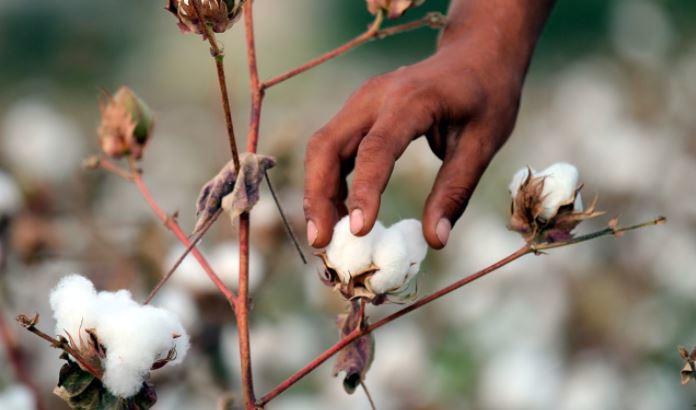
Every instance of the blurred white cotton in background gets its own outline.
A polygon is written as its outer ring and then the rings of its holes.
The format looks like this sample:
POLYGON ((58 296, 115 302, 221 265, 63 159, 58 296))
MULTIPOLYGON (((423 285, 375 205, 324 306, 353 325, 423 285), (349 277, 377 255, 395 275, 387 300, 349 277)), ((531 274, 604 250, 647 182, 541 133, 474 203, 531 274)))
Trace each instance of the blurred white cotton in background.
POLYGON ((612 14, 611 39, 617 52, 622 56, 628 59, 645 64, 654 65, 662 63, 674 37, 673 29, 669 17, 660 2, 641 0, 623 0, 617 2, 612 14))
POLYGON ((38 181, 58 182, 66 179, 79 169, 85 152, 84 145, 84 139, 76 123, 60 114, 52 107, 41 101, 26 100, 17 103, 9 109, 2 120, 0 147, 3 157, 18 175, 38 181))
POLYGON ((21 190, 13 178, 8 174, 0 170, 0 216, 13 214, 21 208, 23 202, 21 190))
POLYGON ((14 384, 6 387, 0 391, 0 409, 5 410, 34 410, 36 407, 35 399, 31 391, 25 386, 18 384, 14 384))

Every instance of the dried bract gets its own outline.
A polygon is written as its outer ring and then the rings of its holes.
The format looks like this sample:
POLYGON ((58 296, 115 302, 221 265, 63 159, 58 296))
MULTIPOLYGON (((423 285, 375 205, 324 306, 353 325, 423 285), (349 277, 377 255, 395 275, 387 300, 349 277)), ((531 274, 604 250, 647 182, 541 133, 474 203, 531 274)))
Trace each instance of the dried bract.
MULTIPOLYGON (((371 365, 374 357, 374 338, 371 332, 360 337, 345 347, 338 353, 334 368, 334 376, 338 376, 342 372, 344 373, 343 380, 343 385, 346 392, 352 394, 356 389, 364 380, 365 376, 371 365)), ((357 329, 363 329, 368 325, 367 320, 363 317, 364 312, 359 301, 353 301, 350 306, 349 312, 338 316, 337 323, 339 330, 339 337, 343 338, 349 335, 357 329)))
POLYGON ((101 121, 98 131, 102 151, 107 155, 114 158, 120 158, 126 155, 130 155, 137 159, 141 159, 144 148, 150 137, 154 124, 150 109, 129 87, 122 87, 112 96, 108 96, 100 103, 101 121))
POLYGON ((166 9, 174 14, 179 20, 178 24, 181 30, 185 32, 191 32, 199 34, 204 34, 205 30, 202 28, 201 19, 203 20, 203 24, 207 24, 214 32, 223 33, 229 28, 238 20, 242 13, 242 7, 246 0, 168 0, 166 9), (198 12, 196 8, 194 1, 198 1, 198 12), (201 16, 198 15, 200 10, 201 16))
POLYGON ((391 19, 400 17, 404 12, 410 8, 418 6, 424 3, 426 0, 366 0, 369 12, 375 15, 382 10, 387 17, 391 19))
POLYGON ((685 364, 680 373, 681 375, 681 384, 687 384, 692 380, 696 380, 696 347, 689 352, 684 346, 679 346, 678 349, 680 355, 685 362, 685 364))
POLYGON ((596 197, 587 209, 584 209, 580 192, 582 185, 578 185, 578 171, 574 166, 564 163, 557 163, 542 171, 538 172, 529 167, 520 170, 514 175, 509 188, 512 199, 509 228, 520 233, 529 242, 553 242, 572 239, 572 231, 580 222, 604 214, 595 210, 596 204, 596 197))

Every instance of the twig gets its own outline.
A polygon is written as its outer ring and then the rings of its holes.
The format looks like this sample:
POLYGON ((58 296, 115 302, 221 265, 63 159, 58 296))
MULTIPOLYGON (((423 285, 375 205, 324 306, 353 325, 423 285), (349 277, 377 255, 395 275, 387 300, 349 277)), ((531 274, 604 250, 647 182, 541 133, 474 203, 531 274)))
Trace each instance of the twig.
MULTIPOLYGON (((189 247, 190 243, 186 235, 177 222, 175 218, 168 215, 160 208, 142 179, 140 172, 137 168, 134 160, 130 160, 133 179, 133 181, 143 197, 151 208, 156 217, 169 229, 184 246, 189 247)), ((193 248, 191 252, 206 273, 234 310, 236 306, 236 297, 232 291, 227 288, 219 277, 198 249, 193 248)))
POLYGON ((78 362, 83 369, 91 374, 100 380, 103 374, 102 369, 96 369, 86 361, 78 351, 70 346, 66 339, 62 338, 60 339, 54 338, 35 327, 38 322, 39 316, 37 313, 32 319, 22 313, 15 318, 23 328, 49 342, 52 347, 60 349, 68 353, 78 362))
POLYGON ((182 253, 167 273, 160 280, 152 290, 144 302, 144 304, 149 304, 161 288, 171 277, 181 264, 187 255, 195 248, 202 238, 221 214, 222 214, 222 208, 219 208, 212 216, 190 240, 190 243, 182 253))
POLYGON ((287 234, 290 239, 294 245, 302 261, 306 266, 307 260, 301 248, 298 240, 289 223, 274 189, 269 176, 267 172, 264 174, 270 192, 276 205, 278 211, 281 218, 287 234))
POLYGON ((235 165, 235 169, 240 170, 240 164, 239 155, 237 147, 229 98, 224 67, 224 53, 218 44, 214 33, 209 25, 205 23, 201 9, 200 0, 194 0, 192 3, 204 36, 209 42, 211 49, 211 54, 215 61, 219 86, 221 94, 221 101, 225 117, 228 137, 232 158, 235 165))
POLYGON ((14 335, 5 321, 4 311, 0 311, 0 339, 5 347, 7 360, 13 368, 16 379, 30 390, 34 398, 37 410, 43 410, 45 407, 43 403, 42 397, 38 387, 31 376, 26 364, 24 351, 17 341, 14 335))
POLYGON ((298 67, 265 81, 262 85, 263 90, 270 88, 297 75, 309 70, 327 61, 337 57, 353 49, 374 39, 382 39, 392 35, 408 31, 427 26, 437 29, 444 27, 445 21, 445 17, 440 13, 429 13, 422 18, 411 22, 383 29, 380 29, 383 19, 382 13, 378 13, 368 30, 344 44, 298 67))
POLYGON ((105 157, 93 156, 86 159, 83 163, 83 167, 87 169, 95 169, 99 168, 111 173, 127 181, 132 181, 132 175, 128 171, 123 169, 105 157))
POLYGON ((566 241, 544 244, 527 244, 506 257, 479 271, 449 285, 364 328, 359 328, 344 337, 331 347, 322 353, 304 367, 296 372, 265 395, 258 402, 259 406, 263 406, 296 383, 346 346, 358 338, 403 316, 468 284, 530 253, 537 253, 542 249, 549 249, 572 245, 604 236, 611 235, 649 226, 660 224, 667 220, 663 217, 659 217, 651 221, 623 228, 609 228, 585 235, 566 241))
POLYGON ((376 410, 376 406, 370 393, 365 383, 361 379, 360 384, 369 402, 371 410, 376 410))

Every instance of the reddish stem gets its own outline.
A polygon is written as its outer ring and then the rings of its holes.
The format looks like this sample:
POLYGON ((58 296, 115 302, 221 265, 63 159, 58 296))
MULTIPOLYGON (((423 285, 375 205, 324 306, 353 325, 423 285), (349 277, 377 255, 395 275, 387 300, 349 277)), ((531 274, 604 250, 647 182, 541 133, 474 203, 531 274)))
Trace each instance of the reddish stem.
MULTIPOLYGON (((140 172, 136 169, 132 169, 133 181, 136 186, 157 217, 177 238, 185 247, 189 247, 190 241, 175 219, 167 214, 160 208, 142 179, 140 172)), ((233 292, 227 288, 219 277, 198 249, 194 248, 191 252, 200 265, 229 303, 234 310, 236 306, 236 298, 233 292)))
POLYGON ((37 410, 41 410, 45 409, 40 391, 30 375, 26 365, 24 352, 13 334, 10 330, 5 319, 3 312, 0 311, 0 339, 5 347, 7 359, 11 365, 14 371, 16 379, 27 387, 31 391, 34 398, 37 410))
POLYGON ((358 338, 403 316, 431 302, 504 266, 529 253, 533 252, 529 246, 524 246, 508 256, 489 266, 425 297, 402 309, 370 325, 363 329, 357 328, 348 335, 344 337, 331 347, 322 353, 308 364, 270 391, 259 400, 258 405, 263 406, 296 383, 346 346, 358 338))

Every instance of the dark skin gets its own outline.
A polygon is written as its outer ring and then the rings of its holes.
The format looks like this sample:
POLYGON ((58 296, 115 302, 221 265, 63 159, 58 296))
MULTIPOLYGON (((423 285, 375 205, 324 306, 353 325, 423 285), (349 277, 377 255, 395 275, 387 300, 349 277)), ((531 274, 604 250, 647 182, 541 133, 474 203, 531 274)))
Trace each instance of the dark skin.
POLYGON ((334 224, 349 212, 351 233, 360 236, 369 233, 377 219, 381 198, 397 160, 413 140, 425 135, 432 150, 443 162, 426 202, 422 221, 424 238, 433 249, 442 249, 447 243, 452 227, 463 213, 480 178, 490 162, 512 132, 517 116, 522 86, 537 39, 553 5, 554 0, 452 0, 447 23, 434 54, 421 62, 370 79, 349 98, 341 110, 310 139, 306 152, 304 209, 307 222, 307 236, 309 244, 317 248, 326 246, 331 240, 334 224), (345 179, 350 172, 355 174, 349 190, 345 179))

